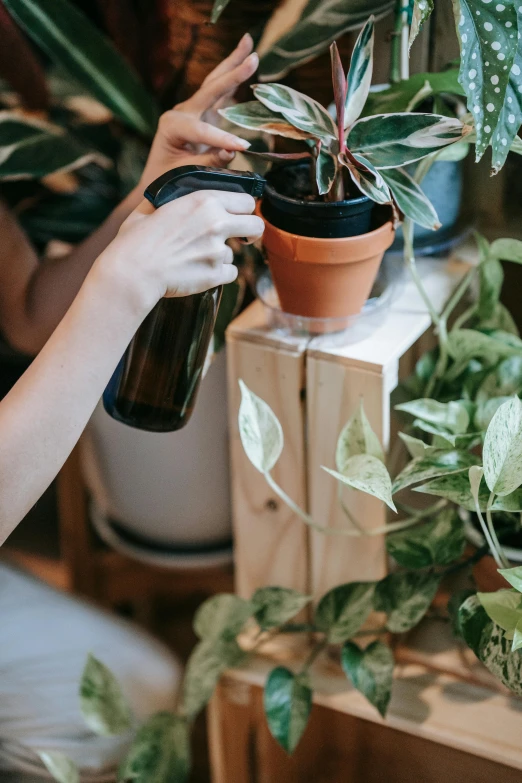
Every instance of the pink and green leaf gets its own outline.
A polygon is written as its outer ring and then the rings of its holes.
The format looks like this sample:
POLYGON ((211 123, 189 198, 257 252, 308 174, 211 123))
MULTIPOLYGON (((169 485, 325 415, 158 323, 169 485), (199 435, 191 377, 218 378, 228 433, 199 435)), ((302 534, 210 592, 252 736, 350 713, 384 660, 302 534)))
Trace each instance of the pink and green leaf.
POLYGON ((377 169, 400 167, 419 160, 452 143, 459 141, 471 131, 470 127, 462 124, 459 120, 441 115, 414 113, 397 113, 395 114, 380 115, 359 119, 350 129, 347 138, 347 145, 351 151, 362 155, 377 169))
POLYGON ((335 180, 338 168, 336 157, 327 151, 321 149, 316 161, 316 180, 319 194, 323 195, 329 192, 333 185, 335 180))
POLYGON ((334 121, 323 106, 316 101, 301 93, 287 86, 276 84, 259 84, 253 86, 255 97, 270 111, 282 115, 285 120, 296 128, 321 141, 325 146, 330 147, 337 139, 337 131, 334 121))
POLYGON ((219 110, 220 115, 229 121, 241 127, 251 130, 255 130, 273 135, 277 135, 297 140, 305 140, 313 137, 312 134, 308 133, 297 128, 288 122, 280 115, 267 109, 263 104, 256 101, 252 101, 219 110))
POLYGON ((347 94, 347 83, 336 42, 333 42, 330 48, 333 87, 336 112, 338 141, 341 151, 344 149, 344 129, 345 125, 344 120, 346 96, 347 94))
POLYGON ((368 96, 372 78, 373 68, 374 25, 372 16, 368 21, 360 33, 353 50, 350 67, 347 78, 348 86, 346 98, 344 117, 344 128, 351 126, 361 115, 368 96))
POLYGON ((420 187, 410 175, 403 169, 396 169, 382 169, 380 173, 388 185, 394 200, 400 211, 414 222, 426 228, 435 230, 441 226, 435 209, 420 187))
POLYGON ((347 168, 352 180, 362 193, 377 203, 384 204, 391 202, 391 194, 389 189, 380 172, 375 169, 370 162, 362 156, 357 154, 350 156, 345 153, 339 156, 339 161, 343 166, 347 168))

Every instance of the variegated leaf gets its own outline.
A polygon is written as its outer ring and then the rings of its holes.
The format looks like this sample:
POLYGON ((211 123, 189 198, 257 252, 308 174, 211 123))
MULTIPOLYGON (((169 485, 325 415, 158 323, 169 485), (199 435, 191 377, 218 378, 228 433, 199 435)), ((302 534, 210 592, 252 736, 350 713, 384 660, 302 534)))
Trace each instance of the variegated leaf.
POLYGON ((410 48, 419 33, 422 26, 432 13, 434 6, 433 0, 414 0, 414 5, 412 19, 410 27, 409 44, 410 48))
POLYGON ((215 0, 212 10, 211 15, 211 23, 214 24, 217 22, 222 13, 225 9, 230 1, 231 0, 215 0))
POLYGON ((275 465, 282 451, 284 440, 281 424, 267 403, 249 390, 242 380, 239 381, 242 397, 239 412, 239 431, 243 447, 249 459, 256 469, 263 473, 269 472, 275 465))
POLYGON ((344 127, 348 128, 359 118, 366 102, 371 84, 373 69, 374 27, 373 18, 370 18, 359 35, 353 50, 350 67, 347 77, 348 87, 346 98, 344 122, 344 127))
POLYGON ((337 169, 337 162, 336 157, 324 150, 322 150, 316 160, 316 181, 319 194, 322 195, 328 193, 333 185, 335 180, 337 169))
POLYGON ((303 140, 312 138, 312 134, 303 131, 295 127, 284 119, 281 115, 269 110, 261 103, 257 101, 252 101, 229 107, 219 110, 219 114, 229 121, 241 127, 247 129, 298 140, 303 140))
POLYGON ((396 0, 308 0, 298 22, 287 32, 261 57, 259 69, 262 81, 272 81, 282 78, 289 70, 313 59, 327 49, 331 42, 350 30, 361 28, 372 13, 379 19, 392 11, 396 0))
POLYGON ((419 160, 449 144, 461 140, 469 131, 469 126, 465 126, 457 119, 434 114, 409 113, 397 113, 361 118, 353 125, 348 134, 347 146, 354 153, 360 153, 378 169, 400 167, 419 160))
POLYGON ((53 778, 58 783, 80 783, 80 774, 78 769, 74 762, 62 753, 50 751, 39 751, 38 754, 46 768, 53 778))
POLYGON ((361 155, 355 153, 353 156, 361 166, 355 166, 348 156, 344 153, 339 156, 340 163, 346 167, 354 184, 355 183, 362 193, 377 203, 386 204, 391 202, 391 194, 389 189, 380 172, 375 169, 369 161, 361 155))
POLYGON ((350 458, 346 463, 342 474, 322 466, 324 470, 342 483, 352 488, 369 494, 385 502, 392 510, 396 511, 392 498, 392 486, 389 474, 383 463, 374 456, 367 454, 360 454, 350 458))
MULTIPOLYGON (((476 506, 471 491, 468 473, 455 473, 438 478, 413 489, 417 492, 447 499, 469 511, 475 511, 476 506)), ((514 513, 522 511, 522 490, 518 490, 504 497, 497 497, 492 506, 492 511, 506 511, 514 513)), ((485 484, 480 483, 478 499, 481 511, 485 512, 490 494, 485 484)))
MULTIPOLYGON (((518 1, 515 5, 518 31, 517 46, 513 63, 509 72, 509 79, 498 122, 492 137, 492 161, 493 173, 497 173, 503 166, 514 140, 518 138, 517 134, 522 121, 522 6, 518 1)), ((516 36, 515 31, 511 28, 508 35, 516 36)))
POLYGON ((312 693, 305 674, 295 674, 285 667, 279 666, 271 671, 266 682, 264 692, 264 708, 268 726, 273 737, 287 753, 292 754, 298 744, 307 725, 309 716, 312 706, 312 693))
POLYGON ((522 241, 509 238, 503 238, 495 240, 491 245, 490 250, 491 256, 501 260, 505 260, 517 263, 522 264, 522 241))
POLYGON ((138 730, 126 757, 120 767, 118 781, 131 781, 133 783, 186 783, 190 773, 191 760, 190 745, 190 723, 183 718, 168 712, 160 712, 151 716, 138 730))
POLYGON ((403 403, 395 406, 395 409, 416 416, 424 421, 439 427, 443 427, 455 435, 465 433, 469 424, 469 415, 465 405, 458 401, 451 401, 448 403, 444 403, 428 398, 423 398, 403 403))
POLYGON ((434 451, 412 460, 395 479, 392 490, 394 494, 414 484, 445 475, 458 473, 467 470, 472 465, 477 463, 477 457, 465 451, 452 450, 448 451, 434 451))
POLYGON ((380 173, 387 184, 400 211, 408 218, 414 222, 426 228, 436 230, 441 226, 435 209, 421 188, 409 174, 404 169, 397 168, 393 169, 381 169, 380 173))
POLYGON ((77 169, 92 161, 106 167, 111 164, 105 157, 88 149, 71 136, 64 133, 63 129, 51 124, 23 117, 8 111, 1 111, 0 116, 0 180, 9 181, 32 179, 39 179, 52 173, 77 169))
POLYGON ((339 472, 343 473, 349 459, 358 454, 370 454, 384 463, 385 461, 384 453, 380 442, 377 436, 371 427, 364 410, 362 400, 357 410, 349 420, 341 432, 337 441, 336 454, 336 466, 339 472))
POLYGON ((485 436, 483 451, 484 473, 487 485, 491 492, 501 496, 508 495, 518 488, 522 483, 522 403, 518 397, 514 397, 499 408, 491 421, 485 436))
POLYGON ((292 125, 318 139, 328 147, 337 139, 337 129, 332 118, 321 104, 305 95, 287 86, 276 84, 260 84, 252 86, 256 98, 271 111, 281 114, 292 125))
POLYGON ((502 589, 495 592, 477 593, 477 596, 481 604, 490 618, 492 620, 504 630, 510 633, 514 632, 516 627, 522 619, 522 597, 518 591, 514 589, 502 589))
MULTIPOLYGON (((502 3, 486 3, 481 0, 453 0, 455 18, 461 53, 460 82, 466 91, 469 111, 474 115, 477 138, 476 145, 476 160, 480 159, 491 141, 507 96, 507 88, 517 46, 517 17, 514 0, 506 0, 502 3)), ((506 151, 510 147, 506 139, 506 151)), ((509 137, 513 139, 516 132, 509 137)))
POLYGON ((353 642, 347 642, 343 647, 341 653, 341 664, 344 672, 358 690, 376 707, 380 714, 384 717, 390 701, 393 678, 394 660, 392 651, 387 645, 380 641, 372 641, 363 651, 353 642))

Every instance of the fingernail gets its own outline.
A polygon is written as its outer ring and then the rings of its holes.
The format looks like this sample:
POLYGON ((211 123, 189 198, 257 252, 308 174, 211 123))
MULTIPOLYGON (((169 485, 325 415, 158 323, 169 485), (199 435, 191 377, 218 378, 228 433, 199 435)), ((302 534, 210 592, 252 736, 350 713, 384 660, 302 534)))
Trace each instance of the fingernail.
POLYGON ((246 62, 253 65, 254 63, 257 68, 259 61, 259 59, 258 55, 256 52, 252 52, 245 61, 246 62))
POLYGON ((236 142, 244 149, 248 149, 251 145, 251 143, 244 139, 242 139, 238 137, 234 137, 236 142))
POLYGON ((236 154, 232 151, 224 150, 220 150, 218 154, 218 156, 221 160, 225 160, 228 161, 232 160, 235 155, 236 154))
POLYGON ((239 42, 239 46, 240 45, 247 41, 253 43, 253 40, 251 35, 247 32, 242 37, 239 42))

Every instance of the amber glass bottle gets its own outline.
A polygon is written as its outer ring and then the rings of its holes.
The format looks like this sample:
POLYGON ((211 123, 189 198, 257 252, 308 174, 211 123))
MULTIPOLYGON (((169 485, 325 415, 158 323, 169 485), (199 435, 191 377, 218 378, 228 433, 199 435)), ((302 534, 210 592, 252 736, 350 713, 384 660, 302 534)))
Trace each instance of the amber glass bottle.
MULTIPOLYGON (((186 297, 164 298, 157 304, 141 325, 119 364, 104 393, 103 401, 106 411, 115 419, 136 428, 156 432, 168 432, 180 429, 187 423, 192 413, 201 380, 221 298, 222 286, 202 293, 186 297)), ((260 176, 251 173, 187 166, 172 170, 151 184, 144 195, 157 207, 197 189, 226 190, 261 195, 265 182, 260 176)))

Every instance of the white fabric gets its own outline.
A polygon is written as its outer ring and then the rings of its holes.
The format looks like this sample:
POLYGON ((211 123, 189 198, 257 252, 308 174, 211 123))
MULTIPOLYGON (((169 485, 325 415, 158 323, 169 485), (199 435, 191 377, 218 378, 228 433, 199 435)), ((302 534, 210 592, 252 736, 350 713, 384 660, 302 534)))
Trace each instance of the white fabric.
MULTIPOLYGON (((132 625, 85 603, 61 593, 13 568, 0 563, 0 769, 24 771, 45 777, 34 750, 62 751, 83 770, 82 781, 109 781, 114 779, 113 771, 129 741, 129 737, 98 738, 86 727, 79 709, 78 686, 87 654, 91 652, 111 669, 118 679, 139 721, 159 710, 173 708, 181 673, 179 664, 165 647, 132 625)), ((33 777, 12 777, 0 772, 0 780, 32 783, 33 777)))

